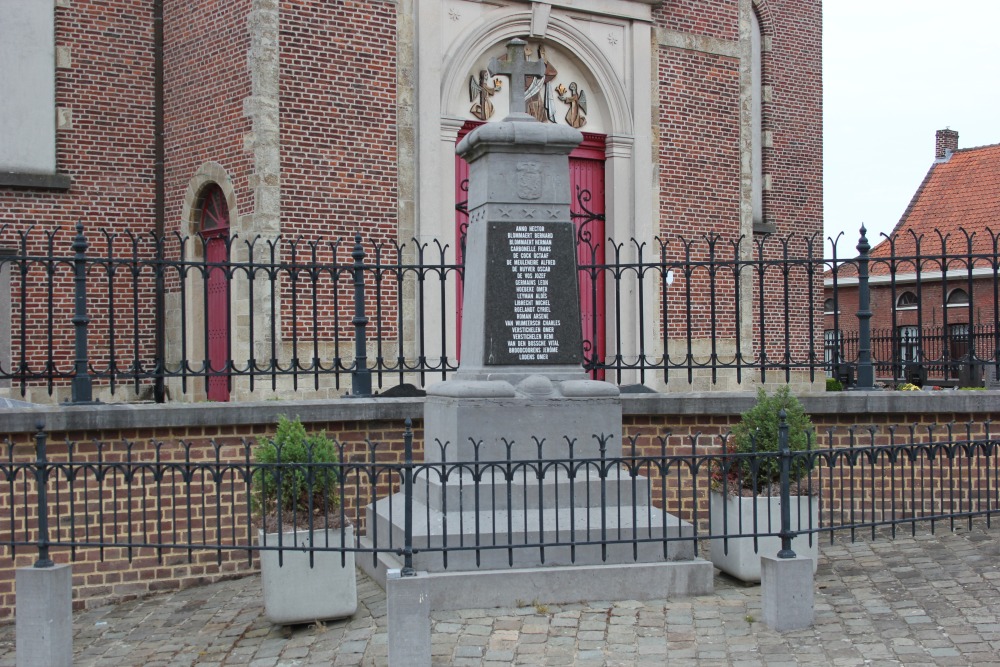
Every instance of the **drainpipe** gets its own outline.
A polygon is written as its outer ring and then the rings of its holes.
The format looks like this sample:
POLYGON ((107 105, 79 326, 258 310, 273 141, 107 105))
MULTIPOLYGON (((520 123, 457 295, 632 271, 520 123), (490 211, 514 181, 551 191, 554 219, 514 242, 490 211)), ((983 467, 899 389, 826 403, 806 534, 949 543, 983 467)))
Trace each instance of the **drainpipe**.
POLYGON ((164 55, 163 0, 153 0, 154 64, 154 178, 155 185, 154 204, 154 235, 157 239, 156 246, 155 299, 154 311, 155 325, 155 361, 154 398, 157 403, 163 403, 165 399, 164 374, 165 362, 165 289, 163 268, 165 237, 165 155, 164 132, 164 55))

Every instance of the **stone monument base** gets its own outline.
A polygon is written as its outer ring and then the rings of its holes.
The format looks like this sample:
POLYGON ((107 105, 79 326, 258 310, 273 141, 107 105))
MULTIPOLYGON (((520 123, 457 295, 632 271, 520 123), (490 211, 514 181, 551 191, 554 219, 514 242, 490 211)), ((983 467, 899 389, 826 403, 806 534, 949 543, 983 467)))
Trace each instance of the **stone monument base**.
POLYGON ((520 461, 570 458, 569 440, 573 442, 572 455, 575 459, 600 458, 602 441, 606 458, 619 458, 622 452, 620 392, 617 387, 608 383, 584 379, 582 372, 576 370, 575 379, 553 381, 548 375, 526 374, 523 368, 520 375, 510 373, 500 376, 506 379, 472 380, 460 379, 439 383, 428 388, 424 412, 425 462, 441 462, 502 461, 508 459, 520 461))
MULTIPOLYGON (((597 600, 654 600, 682 596, 712 594, 714 569, 711 562, 699 558, 687 561, 494 569, 424 573, 431 610, 443 610, 526 606, 533 603, 564 604, 597 600)), ((384 588, 387 570, 401 568, 402 563, 391 555, 381 554, 375 564, 370 557, 358 557, 358 566, 384 588)), ((361 537, 362 548, 371 548, 371 542, 365 537, 361 537)))

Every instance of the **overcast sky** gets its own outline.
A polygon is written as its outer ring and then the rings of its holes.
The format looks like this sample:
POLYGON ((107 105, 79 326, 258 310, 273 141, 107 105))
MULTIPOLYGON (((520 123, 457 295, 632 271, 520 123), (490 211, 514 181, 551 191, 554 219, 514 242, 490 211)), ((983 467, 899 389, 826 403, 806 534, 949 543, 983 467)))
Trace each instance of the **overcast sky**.
POLYGON ((959 132, 959 149, 1000 143, 1000 0, 824 0, 824 197, 826 237, 845 232, 838 254, 844 255, 846 239, 853 250, 861 222, 867 227, 872 245, 895 226, 933 161, 935 132, 946 127, 959 132))

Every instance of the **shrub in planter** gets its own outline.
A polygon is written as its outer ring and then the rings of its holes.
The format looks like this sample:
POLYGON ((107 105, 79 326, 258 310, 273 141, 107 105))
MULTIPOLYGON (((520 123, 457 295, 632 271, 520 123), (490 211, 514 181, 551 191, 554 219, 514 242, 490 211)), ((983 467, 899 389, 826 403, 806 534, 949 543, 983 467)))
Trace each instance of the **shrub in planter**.
POLYGON ((336 464, 338 460, 336 443, 322 432, 309 434, 298 418, 292 420, 283 415, 279 417, 275 436, 259 443, 254 452, 255 464, 264 464, 255 468, 252 479, 251 508, 261 527, 267 532, 280 532, 309 527, 311 514, 313 528, 337 527, 328 525, 339 515, 335 511, 340 502, 336 464))
MULTIPOLYGON (((798 401, 784 385, 773 396, 767 396, 763 389, 759 389, 757 404, 743 415, 730 436, 728 452, 746 455, 723 461, 713 475, 710 509, 710 531, 717 539, 713 540, 710 551, 713 564, 732 576, 748 582, 760 581, 760 554, 775 555, 780 547, 780 539, 773 535, 754 540, 752 534, 775 533, 780 529, 780 459, 776 457, 750 457, 755 452, 778 452, 779 413, 784 408, 789 429, 789 446, 792 451, 806 451, 812 437, 813 425, 798 401)), ((818 498, 803 495, 792 495, 790 513, 793 531, 812 527, 818 515, 818 498)), ((803 535, 793 539, 793 548, 799 556, 812 558, 815 571, 818 554, 817 541, 803 535)), ((790 472, 793 485, 810 471, 808 461, 793 459, 790 472)), ((791 493, 797 494, 800 490, 794 485, 791 493)))
POLYGON ((353 528, 349 525, 340 526, 338 507, 340 503, 337 445, 322 432, 309 434, 299 419, 291 420, 283 416, 279 420, 275 436, 260 443, 254 450, 255 467, 251 481, 251 508, 259 529, 258 535, 265 614, 275 624, 292 624, 349 616, 357 609, 357 590, 353 551, 348 551, 354 544, 353 528))
MULTIPOLYGON (((779 414, 782 409, 786 412, 789 446, 792 451, 803 451, 809 448, 814 432, 813 424, 796 397, 792 395, 788 386, 784 385, 769 397, 763 388, 758 389, 757 403, 748 411, 742 414, 740 422, 734 427, 729 440, 729 452, 748 454, 779 451, 779 414)), ((777 495, 780 481, 780 460, 776 457, 754 459, 742 458, 728 469, 727 492, 737 495, 777 495)), ((793 484, 808 473, 808 463, 800 459, 792 461, 791 480, 793 484)))
POLYGON ((836 392, 843 391, 843 385, 840 381, 835 378, 826 378, 826 391, 832 391, 836 392))

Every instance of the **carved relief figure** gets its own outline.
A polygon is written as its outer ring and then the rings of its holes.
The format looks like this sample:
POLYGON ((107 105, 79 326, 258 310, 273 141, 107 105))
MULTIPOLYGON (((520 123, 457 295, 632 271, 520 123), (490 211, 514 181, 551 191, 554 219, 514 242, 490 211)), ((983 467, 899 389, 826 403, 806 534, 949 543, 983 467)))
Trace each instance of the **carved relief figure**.
POLYGON ((494 107, 490 98, 502 89, 502 83, 500 79, 494 79, 490 82, 490 72, 484 69, 480 71, 478 83, 474 76, 470 76, 469 87, 470 101, 475 102, 469 111, 480 120, 485 121, 491 118, 494 112, 494 107))
POLYGON ((516 168, 518 177, 517 186, 517 194, 519 198, 527 200, 532 200, 540 198, 542 193, 542 177, 541 166, 538 162, 530 161, 524 161, 518 163, 516 168))
MULTIPOLYGON (((541 78, 525 77, 525 97, 527 113, 539 121, 554 123, 555 119, 552 86, 552 82, 558 74, 557 70, 547 59, 544 45, 538 45, 537 50, 538 60, 545 63, 545 75, 541 78)), ((528 47, 525 47, 526 55, 529 56, 528 47)))
POLYGON ((583 127, 587 122, 585 115, 587 111, 587 100, 585 92, 579 88, 576 82, 570 82, 568 90, 564 85, 560 84, 556 90, 560 101, 570 106, 565 117, 565 119, 568 125, 577 129, 583 127))

